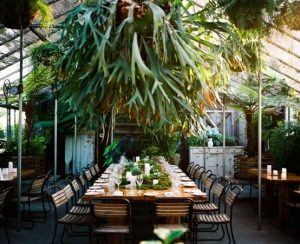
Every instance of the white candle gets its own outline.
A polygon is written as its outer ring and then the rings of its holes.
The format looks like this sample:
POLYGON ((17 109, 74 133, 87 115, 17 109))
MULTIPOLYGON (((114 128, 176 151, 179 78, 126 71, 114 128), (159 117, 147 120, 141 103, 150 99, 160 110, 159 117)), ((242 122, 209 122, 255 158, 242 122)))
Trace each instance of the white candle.
POLYGON ((130 182, 132 175, 132 174, 129 170, 128 172, 127 170, 126 175, 127 180, 129 180, 130 182))
POLYGON ((11 173, 13 168, 13 162, 8 162, 8 172, 11 173))
POLYGON ((272 174, 272 165, 267 165, 267 174, 270 175, 272 174))
POLYGON ((150 175, 150 164, 149 163, 145 163, 145 164, 144 168, 145 166, 144 172, 145 170, 145 175, 148 176, 150 175))
POLYGON ((158 184, 158 180, 157 179, 153 179, 153 185, 154 185, 158 184))
POLYGON ((281 179, 284 180, 288 179, 287 178, 287 175, 282 173, 281 175, 281 179))
POLYGON ((136 156, 136 162, 139 162, 140 160, 140 156, 136 156))
POLYGON ((282 168, 282 173, 283 175, 287 175, 287 169, 286 168, 282 168))
POLYGON ((273 176, 278 176, 278 171, 277 170, 273 170, 273 176))

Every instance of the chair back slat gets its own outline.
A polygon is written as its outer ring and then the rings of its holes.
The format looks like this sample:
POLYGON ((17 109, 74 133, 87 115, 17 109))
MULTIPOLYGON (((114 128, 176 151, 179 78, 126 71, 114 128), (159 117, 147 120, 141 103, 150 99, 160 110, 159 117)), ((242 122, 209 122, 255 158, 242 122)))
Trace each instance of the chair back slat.
POLYGON ((73 189, 76 193, 80 191, 80 187, 76 179, 73 179, 71 182, 71 184, 73 188, 73 189))
POLYGON ((90 171, 91 170, 85 170, 84 172, 85 178, 86 176, 87 181, 91 181, 92 179, 92 175, 90 171))
POLYGON ((43 189, 43 188, 48 177, 47 175, 42 175, 44 176, 39 176, 33 180, 29 189, 29 193, 32 194, 38 194, 42 193, 43 189))
POLYGON ((91 211, 94 215, 97 218, 101 219, 105 219, 118 218, 127 219, 128 224, 130 225, 131 217, 131 206, 129 200, 128 200, 124 198, 100 198, 96 199, 92 199, 90 203, 91 203, 91 211))
POLYGON ((97 174, 95 169, 92 165, 90 168, 90 170, 92 177, 95 177, 97 174))
POLYGON ((62 189, 65 191, 66 197, 69 201, 74 195, 74 193, 70 184, 68 184, 62 189))
POLYGON ((7 189, 4 189, 0 194, 0 215, 3 213, 6 199, 10 190, 13 188, 11 187, 7 189))
POLYGON ((191 212, 191 205, 192 201, 181 202, 173 199, 169 199, 165 198, 167 199, 160 199, 155 201, 155 206, 156 216, 161 217, 171 217, 169 216, 176 217, 189 217, 189 216, 191 212))
POLYGON ((193 162, 189 163, 187 169, 186 168, 186 173, 189 174, 191 170, 191 169, 195 164, 196 163, 193 162))
POLYGON ((227 205, 227 206, 231 207, 234 203, 235 200, 237 196, 235 193, 230 190, 229 190, 226 195, 226 197, 225 201, 227 205))
POLYGON ((68 199, 64 190, 62 190, 64 189, 60 190, 56 192, 51 195, 50 196, 52 201, 56 208, 57 208, 68 202, 68 199))
POLYGON ((218 183, 217 183, 214 189, 213 193, 214 197, 220 198, 222 196, 224 192, 225 188, 222 184, 218 183))
POLYGON ((98 173, 99 175, 100 170, 99 165, 96 163, 95 162, 94 167, 97 175, 98 173))

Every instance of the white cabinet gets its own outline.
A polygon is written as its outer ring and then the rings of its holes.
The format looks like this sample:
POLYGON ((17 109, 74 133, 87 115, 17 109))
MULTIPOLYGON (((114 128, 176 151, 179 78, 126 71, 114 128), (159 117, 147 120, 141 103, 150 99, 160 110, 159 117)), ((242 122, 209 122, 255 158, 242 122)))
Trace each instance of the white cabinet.
MULTIPOLYGON (((189 162, 193 162, 198 164, 203 167, 205 167, 206 170, 210 169, 214 174, 221 176, 223 176, 223 147, 190 147, 189 150, 189 162)), ((225 176, 233 176, 234 172, 234 155, 243 154, 244 150, 244 147, 240 146, 236 146, 232 147, 225 147, 225 176)))

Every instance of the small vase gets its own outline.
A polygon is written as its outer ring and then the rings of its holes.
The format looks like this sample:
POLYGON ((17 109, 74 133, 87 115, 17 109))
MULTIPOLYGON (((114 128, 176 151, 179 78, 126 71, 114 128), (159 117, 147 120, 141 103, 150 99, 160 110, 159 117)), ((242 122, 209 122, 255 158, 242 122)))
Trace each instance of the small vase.
POLYGON ((207 146, 209 147, 213 147, 213 142, 212 138, 209 138, 207 141, 207 146))

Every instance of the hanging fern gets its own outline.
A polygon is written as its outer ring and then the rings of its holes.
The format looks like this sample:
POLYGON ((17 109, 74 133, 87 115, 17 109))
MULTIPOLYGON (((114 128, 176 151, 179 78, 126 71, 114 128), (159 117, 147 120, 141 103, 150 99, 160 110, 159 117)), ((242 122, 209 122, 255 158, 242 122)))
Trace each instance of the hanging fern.
POLYGON ((204 13, 194 14, 193 1, 189 1, 188 6, 182 5, 181 1, 148 1, 100 0, 98 1, 87 1, 74 10, 66 19, 59 44, 64 51, 59 67, 67 80, 64 84, 64 101, 75 107, 84 109, 87 118, 93 118, 97 115, 105 115, 113 111, 117 113, 125 113, 143 125, 157 125, 161 127, 168 126, 185 121, 197 121, 197 117, 203 113, 206 106, 214 107, 219 99, 215 88, 228 80, 228 73, 227 64, 222 56, 224 52, 233 52, 239 41, 226 23, 208 21, 204 13))

